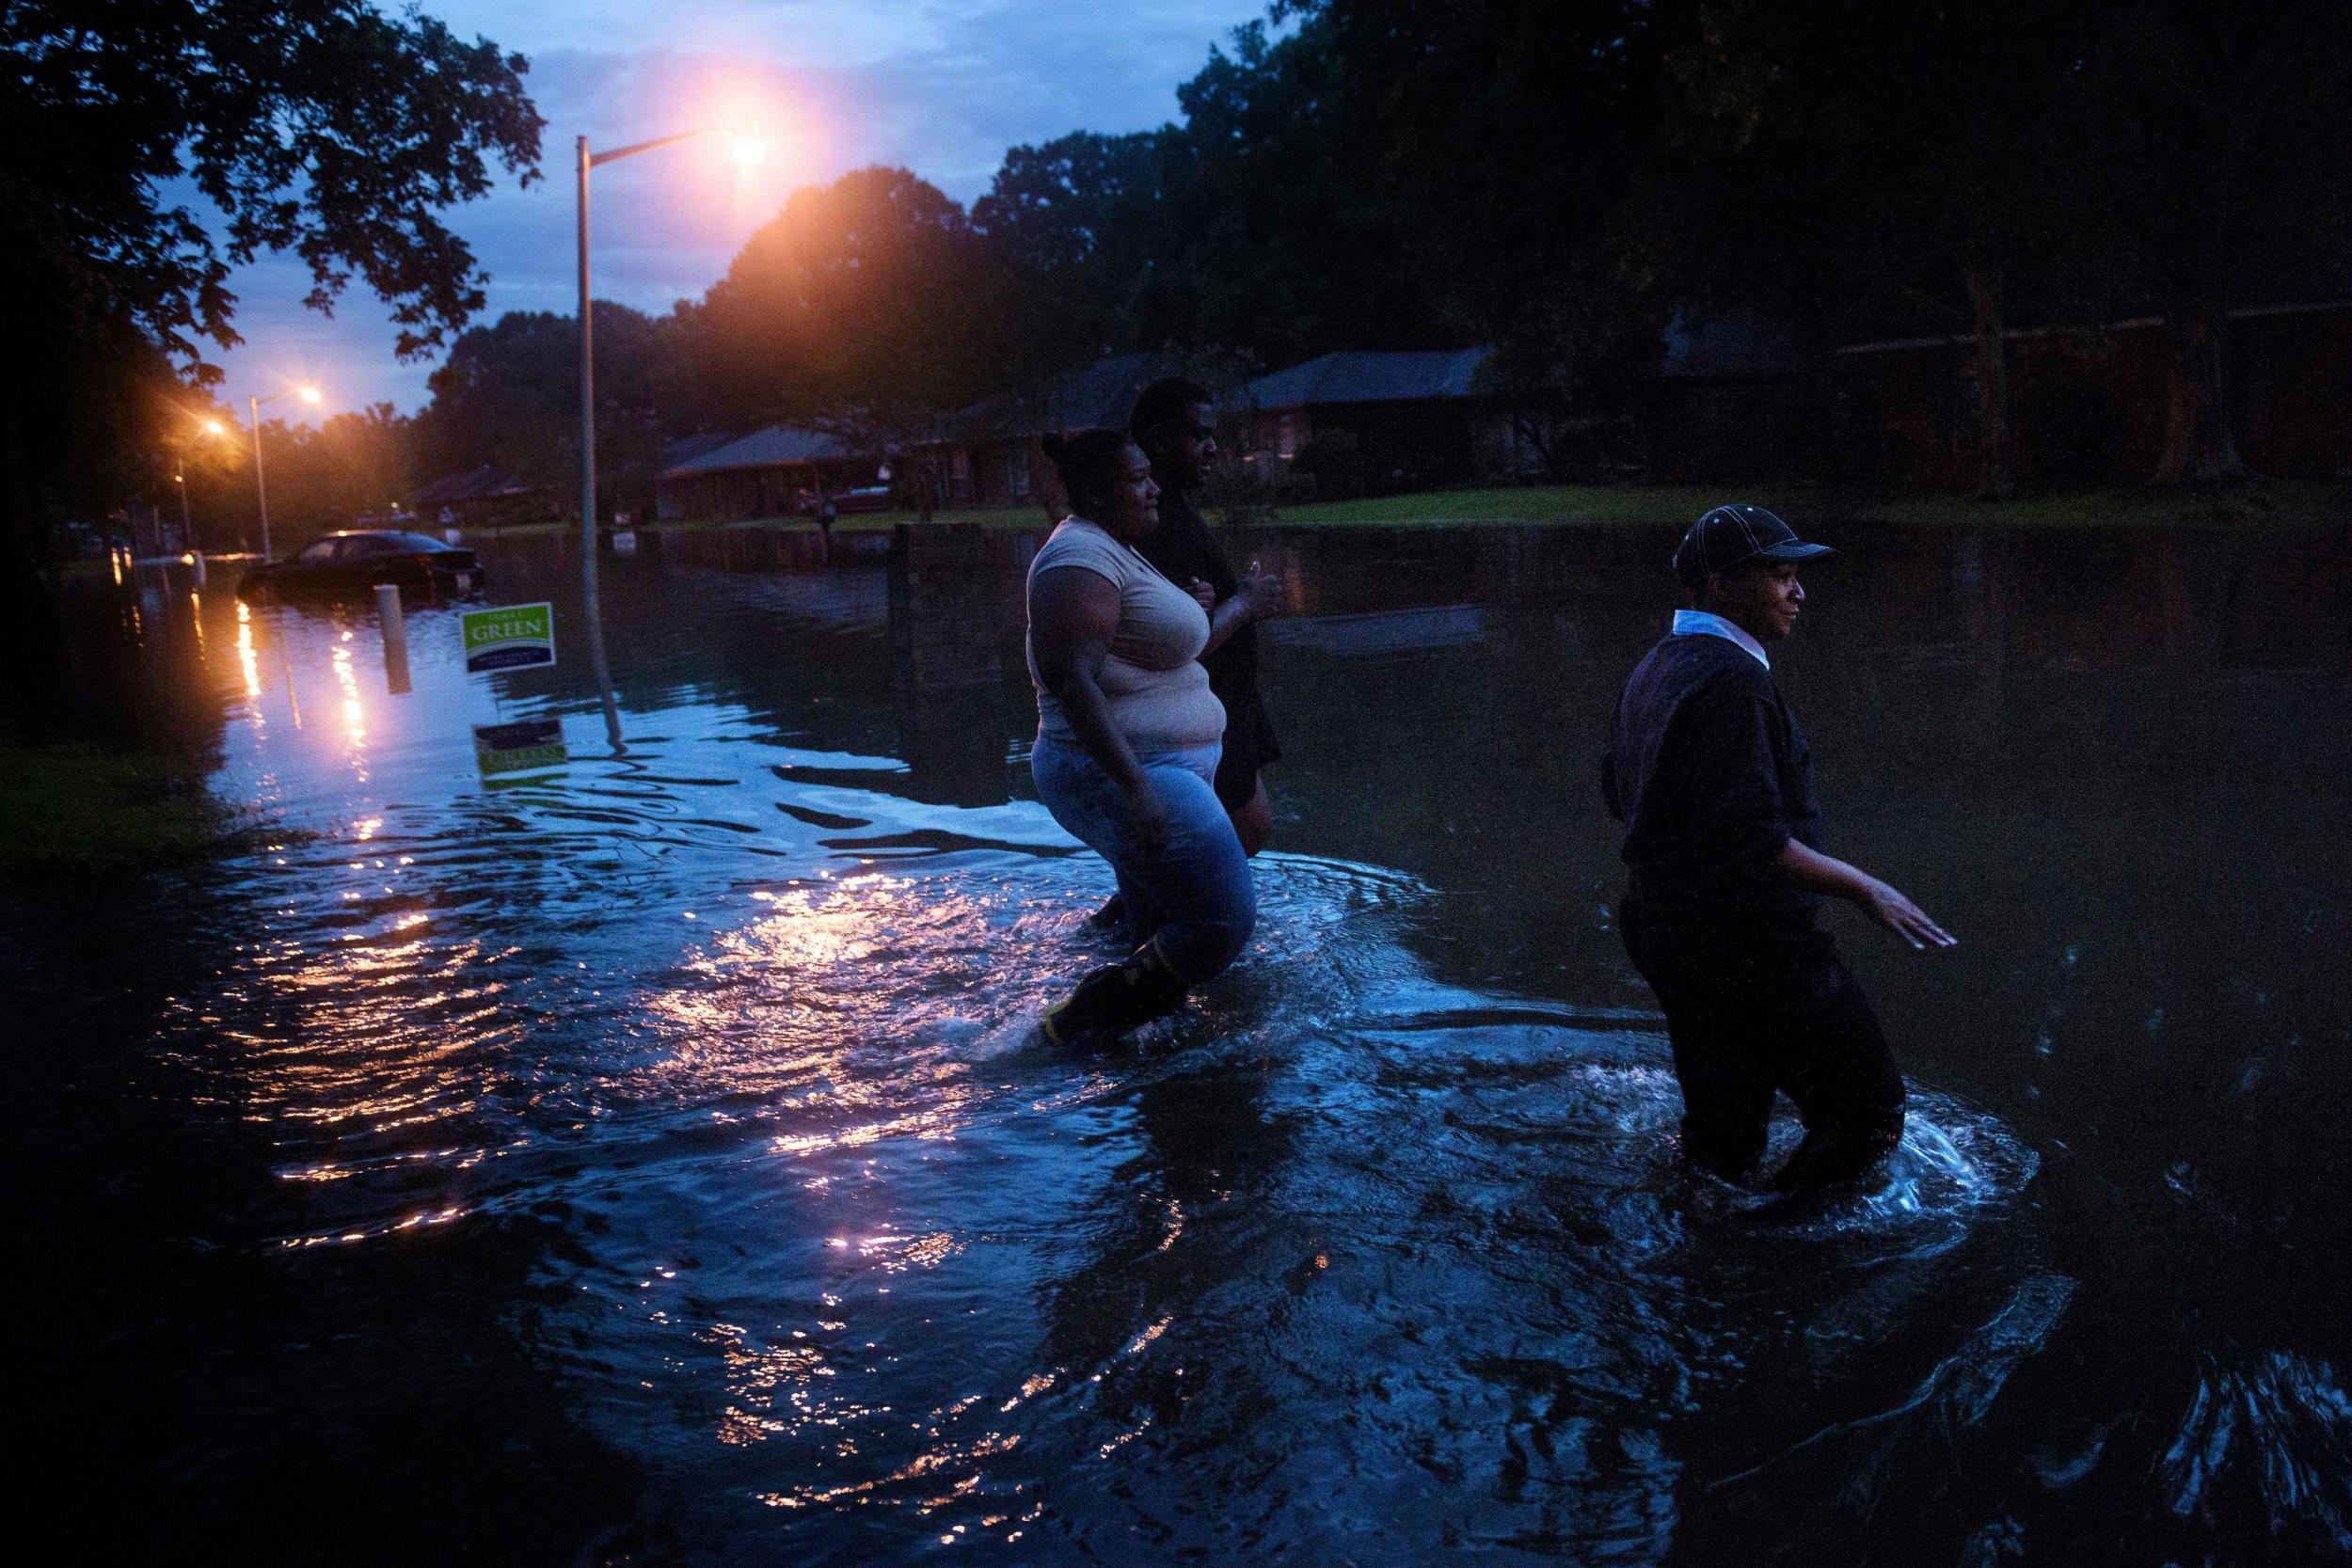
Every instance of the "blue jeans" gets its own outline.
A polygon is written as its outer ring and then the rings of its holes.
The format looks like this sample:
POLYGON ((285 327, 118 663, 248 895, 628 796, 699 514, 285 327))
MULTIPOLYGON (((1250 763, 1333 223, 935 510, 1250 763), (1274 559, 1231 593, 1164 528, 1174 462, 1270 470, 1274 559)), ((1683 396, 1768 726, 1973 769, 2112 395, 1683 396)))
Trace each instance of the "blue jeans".
POLYGON ((1032 752, 1032 770, 1040 799, 1062 827, 1104 856, 1116 874, 1134 946, 1153 942, 1162 959, 1190 985, 1205 981, 1227 968, 1243 949, 1255 924, 1254 890, 1247 858, 1212 784, 1220 747, 1137 754, 1170 819, 1167 843, 1157 853, 1146 854, 1136 843, 1122 788, 1078 746, 1041 735, 1032 752))

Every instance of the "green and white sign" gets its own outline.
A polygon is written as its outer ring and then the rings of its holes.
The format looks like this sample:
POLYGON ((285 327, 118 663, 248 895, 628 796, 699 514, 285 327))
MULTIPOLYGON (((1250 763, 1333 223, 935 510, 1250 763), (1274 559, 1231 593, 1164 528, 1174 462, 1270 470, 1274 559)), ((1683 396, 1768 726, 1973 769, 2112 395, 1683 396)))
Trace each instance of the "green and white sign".
POLYGON ((542 603, 462 611, 460 619, 466 670, 469 674, 520 668, 550 666, 555 663, 551 604, 542 603))
POLYGON ((472 727, 478 769, 486 778, 496 775, 542 769, 563 765, 569 755, 562 739, 560 720, 542 719, 472 727))

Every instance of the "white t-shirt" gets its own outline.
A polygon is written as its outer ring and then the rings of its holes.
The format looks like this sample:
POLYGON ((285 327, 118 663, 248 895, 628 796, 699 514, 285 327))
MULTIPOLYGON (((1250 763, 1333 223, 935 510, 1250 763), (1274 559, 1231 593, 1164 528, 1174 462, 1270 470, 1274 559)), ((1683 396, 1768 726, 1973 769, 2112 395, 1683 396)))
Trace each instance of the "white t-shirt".
MULTIPOLYGON (((1209 617, 1195 599, 1162 575, 1141 554, 1097 525, 1073 515, 1060 523, 1032 561, 1026 578, 1032 591, 1041 573, 1066 566, 1090 571, 1109 580, 1120 591, 1120 618, 1098 680, 1115 726, 1137 753, 1202 748, 1220 741, 1225 726, 1225 707, 1210 689, 1206 670, 1197 660, 1209 637, 1209 617)), ((1039 704, 1041 733, 1058 741, 1077 743, 1059 704, 1037 673, 1033 619, 1026 658, 1039 704)))

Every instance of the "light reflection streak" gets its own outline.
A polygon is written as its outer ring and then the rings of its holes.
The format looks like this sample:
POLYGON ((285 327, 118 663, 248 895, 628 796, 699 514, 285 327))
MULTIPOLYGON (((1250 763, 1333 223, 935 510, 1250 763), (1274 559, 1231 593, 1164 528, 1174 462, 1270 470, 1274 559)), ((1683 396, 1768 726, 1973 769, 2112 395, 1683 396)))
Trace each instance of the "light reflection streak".
MULTIPOLYGON (((258 657, 253 636, 250 609, 245 602, 239 601, 236 607, 238 623, 236 646, 245 692, 248 698, 258 698, 262 692, 258 670, 258 657)), ((255 714, 258 721, 259 713, 257 708, 255 714)))
POLYGON ((987 923, 990 911, 979 899, 942 895, 938 884, 873 874, 767 892, 756 919, 716 936, 687 960, 688 979, 648 1000, 660 1034, 674 1041, 670 1054, 646 1068, 645 1092, 695 1101, 767 1096, 763 1118, 787 1121, 769 1145, 778 1156, 803 1161, 898 1141, 946 1142, 961 1132, 982 1091, 969 1063, 936 1049, 908 1049, 906 1036, 951 1011, 953 990, 937 960, 942 948, 969 953, 981 967, 993 942, 956 940, 959 927, 987 923), (868 1071, 862 1058, 877 1051, 889 1053, 891 1072, 868 1071))
POLYGON ((420 1227, 448 1225, 464 1216, 469 1212, 460 1206, 413 1214, 396 1221, 358 1229, 349 1229, 332 1233, 281 1238, 278 1244, 282 1249, 305 1249, 325 1245, 349 1244, 383 1238, 420 1227))
POLYGON ((891 1485, 930 1475, 951 1465, 972 1463, 1013 1450, 1021 1440, 1018 1434, 991 1433, 967 1445, 951 1446, 921 1454, 895 1472, 880 1478, 824 1488, 803 1488, 791 1492, 779 1491, 756 1494, 755 1499, 769 1507, 790 1509, 832 1503, 845 1497, 866 1496, 891 1485))
POLYGON ((303 727, 303 720, 294 683, 290 653, 285 633, 285 617, 282 610, 273 610, 271 617, 272 640, 279 654, 293 725, 299 732, 303 727))

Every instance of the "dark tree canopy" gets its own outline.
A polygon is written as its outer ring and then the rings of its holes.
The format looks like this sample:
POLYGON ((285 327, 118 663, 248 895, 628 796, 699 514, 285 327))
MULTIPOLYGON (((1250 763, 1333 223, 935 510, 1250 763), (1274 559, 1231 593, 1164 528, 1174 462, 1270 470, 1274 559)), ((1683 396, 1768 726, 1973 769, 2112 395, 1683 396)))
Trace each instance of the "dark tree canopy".
POLYGON ((313 277, 312 305, 327 308, 357 276, 389 304, 405 356, 436 346, 481 305, 480 274, 466 245, 438 220, 436 210, 485 193, 497 167, 532 174, 542 123, 521 87, 526 62, 480 39, 469 44, 420 11, 391 16, 360 0, 12 0, 0 14, 0 42, 11 65, 0 96, 0 200, 24 268, 85 308, 127 318, 182 358, 197 358, 199 338, 234 343, 228 270, 272 250, 299 253, 313 277))
MULTIPOLYGON (((456 339, 449 356, 430 378, 433 401, 418 418, 410 440, 426 479, 488 463, 529 483, 560 487, 579 473, 578 318, 547 312, 508 312, 491 325, 469 328, 456 339)), ((655 474, 665 435, 682 434, 698 401, 683 323, 677 315, 655 318, 609 301, 596 301, 596 425, 600 477, 640 506, 655 474)))
POLYGON ((987 397, 1004 367, 1009 308, 1004 267, 960 205, 905 169, 870 167, 794 193, 780 214, 755 233, 691 316, 702 364, 723 404, 739 417, 835 426, 868 438, 895 443, 923 433, 931 418, 987 397))
POLYGON ((202 345, 236 343, 230 269, 269 252, 294 251, 310 269, 312 306, 327 309, 356 277, 387 302, 405 356, 437 347, 481 305, 483 276, 467 245, 439 220, 437 210, 486 192, 497 169, 534 174, 541 121, 521 87, 525 62, 481 40, 467 43, 414 9, 393 16, 359 0, 12 0, 0 9, 0 217, 9 240, 0 250, 0 347, 12 372, 0 388, 0 624, 22 654, 15 694, 38 703, 48 645, 45 594, 36 574, 51 524, 133 500, 162 452, 183 439, 196 399, 183 382, 216 379, 202 345))

